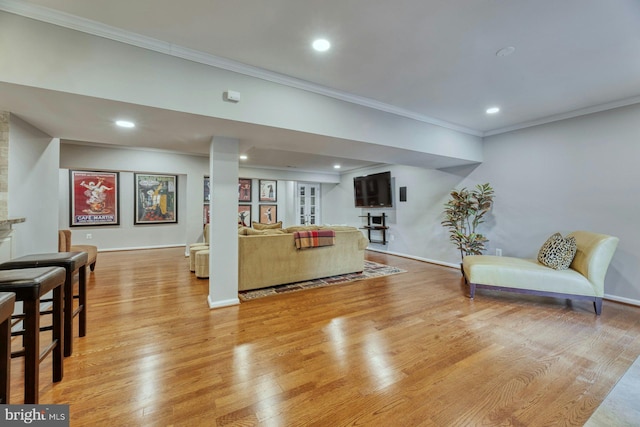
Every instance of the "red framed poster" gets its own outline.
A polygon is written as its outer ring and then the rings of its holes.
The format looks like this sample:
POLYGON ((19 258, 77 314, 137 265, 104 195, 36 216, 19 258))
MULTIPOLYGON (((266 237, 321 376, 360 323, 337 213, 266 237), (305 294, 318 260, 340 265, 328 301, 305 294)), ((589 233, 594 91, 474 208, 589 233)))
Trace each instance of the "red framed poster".
POLYGON ((86 226, 119 225, 119 172, 111 172, 70 170, 70 226, 86 226))

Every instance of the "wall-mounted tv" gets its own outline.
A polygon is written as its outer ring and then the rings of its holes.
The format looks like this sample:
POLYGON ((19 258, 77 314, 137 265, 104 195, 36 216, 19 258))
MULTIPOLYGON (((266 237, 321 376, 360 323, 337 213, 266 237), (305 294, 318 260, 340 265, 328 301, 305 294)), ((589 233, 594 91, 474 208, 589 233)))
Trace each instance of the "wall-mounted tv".
POLYGON ((383 172, 364 176, 354 177, 354 198, 356 207, 382 208, 387 207, 392 207, 392 195, 391 172, 383 172))

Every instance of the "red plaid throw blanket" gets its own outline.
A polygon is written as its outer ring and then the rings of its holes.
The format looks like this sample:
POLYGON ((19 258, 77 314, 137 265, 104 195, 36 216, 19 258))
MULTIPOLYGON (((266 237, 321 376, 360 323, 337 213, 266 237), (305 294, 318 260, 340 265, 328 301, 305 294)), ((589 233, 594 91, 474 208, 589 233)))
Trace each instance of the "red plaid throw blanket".
POLYGON ((335 230, 313 230, 311 231, 298 231, 294 232, 294 239, 296 248, 301 249, 334 245, 335 243, 335 230))

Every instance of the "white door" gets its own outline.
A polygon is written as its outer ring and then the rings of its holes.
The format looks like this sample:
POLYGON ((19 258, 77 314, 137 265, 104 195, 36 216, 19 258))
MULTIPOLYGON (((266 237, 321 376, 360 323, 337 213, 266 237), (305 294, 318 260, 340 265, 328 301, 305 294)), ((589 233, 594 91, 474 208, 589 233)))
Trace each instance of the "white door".
POLYGON ((299 225, 307 225, 320 224, 320 184, 316 183, 310 183, 298 182, 296 192, 296 211, 297 221, 299 225))

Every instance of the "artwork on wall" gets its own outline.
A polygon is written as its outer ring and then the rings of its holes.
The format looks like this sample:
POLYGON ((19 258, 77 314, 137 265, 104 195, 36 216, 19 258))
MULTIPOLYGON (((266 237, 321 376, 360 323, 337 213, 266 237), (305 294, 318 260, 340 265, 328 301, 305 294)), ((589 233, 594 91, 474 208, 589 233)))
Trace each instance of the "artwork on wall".
POLYGON ((211 199, 210 184, 210 179, 207 175, 204 178, 204 193, 203 202, 207 204, 210 203, 211 199))
POLYGON ((247 227, 251 227, 251 205, 239 205, 238 208, 238 224, 247 227))
POLYGON ((243 202, 251 202, 252 184, 252 180, 250 179, 240 178, 238 186, 238 201, 242 203, 243 202))
POLYGON ((210 221, 210 203, 211 199, 210 182, 210 178, 205 175, 203 183, 204 192, 203 199, 203 224, 208 224, 210 221))
POLYGON ((177 175, 161 175, 134 173, 134 186, 136 193, 135 213, 134 224, 177 223, 177 175))
POLYGON ((82 171, 70 170, 70 226, 86 226, 119 225, 119 172, 82 171))
POLYGON ((259 205, 259 212, 260 216, 258 222, 265 224, 272 224, 277 222, 277 205, 259 205))
POLYGON ((210 223, 210 205, 208 204, 204 204, 203 207, 203 224, 207 224, 210 223))
POLYGON ((277 181, 273 180, 260 180, 259 183, 260 190, 259 201, 262 202, 277 202, 277 181))

